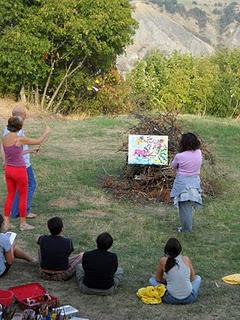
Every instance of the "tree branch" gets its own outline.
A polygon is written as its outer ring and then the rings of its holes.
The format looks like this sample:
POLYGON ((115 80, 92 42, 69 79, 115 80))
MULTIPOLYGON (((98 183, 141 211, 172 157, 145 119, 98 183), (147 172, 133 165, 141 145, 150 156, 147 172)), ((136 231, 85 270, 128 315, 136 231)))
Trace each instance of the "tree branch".
POLYGON ((53 72, 55 63, 57 61, 51 59, 51 69, 49 74, 48 77, 44 90, 43 95, 41 101, 41 107, 43 108, 45 101, 46 95, 50 82, 53 72))
POLYGON ((86 58, 86 55, 81 62, 74 68, 71 70, 72 67, 74 63, 74 60, 70 63, 67 69, 65 74, 57 87, 51 98, 51 99, 48 104, 47 108, 50 109, 62 86, 67 79, 71 76, 78 70, 82 67, 84 62, 85 62, 86 58))

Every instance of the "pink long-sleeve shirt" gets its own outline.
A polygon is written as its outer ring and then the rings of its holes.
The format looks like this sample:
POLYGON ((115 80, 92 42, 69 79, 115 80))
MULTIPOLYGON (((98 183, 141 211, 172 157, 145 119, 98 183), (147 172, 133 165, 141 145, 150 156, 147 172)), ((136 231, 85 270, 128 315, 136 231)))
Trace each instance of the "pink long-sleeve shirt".
POLYGON ((177 153, 172 162, 172 168, 176 170, 177 174, 186 176, 190 176, 199 175, 202 162, 202 153, 200 149, 198 149, 194 151, 186 151, 179 153, 177 153))

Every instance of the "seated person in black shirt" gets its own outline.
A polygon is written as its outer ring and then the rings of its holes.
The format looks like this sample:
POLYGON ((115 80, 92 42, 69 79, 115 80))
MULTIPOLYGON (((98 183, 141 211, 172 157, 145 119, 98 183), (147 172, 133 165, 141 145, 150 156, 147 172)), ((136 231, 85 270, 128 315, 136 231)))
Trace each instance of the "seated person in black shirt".
POLYGON ((63 223, 61 218, 57 217, 52 217, 54 218, 49 219, 47 224, 51 235, 46 235, 40 236, 37 242, 39 246, 40 275, 43 279, 48 280, 54 280, 56 281, 67 280, 71 278, 75 272, 75 268, 78 263, 81 263, 82 257, 82 253, 73 257, 69 258, 70 254, 74 251, 72 240, 63 236, 62 237, 63 229, 63 223))
POLYGON ((97 249, 90 251, 84 253, 82 259, 82 264, 78 264, 76 267, 76 275, 78 284, 81 292, 83 293, 90 294, 107 295, 115 293, 118 286, 123 276, 123 272, 122 268, 118 267, 118 262, 117 255, 107 250, 113 245, 113 239, 110 234, 105 232, 99 235, 96 240, 97 245, 97 249))

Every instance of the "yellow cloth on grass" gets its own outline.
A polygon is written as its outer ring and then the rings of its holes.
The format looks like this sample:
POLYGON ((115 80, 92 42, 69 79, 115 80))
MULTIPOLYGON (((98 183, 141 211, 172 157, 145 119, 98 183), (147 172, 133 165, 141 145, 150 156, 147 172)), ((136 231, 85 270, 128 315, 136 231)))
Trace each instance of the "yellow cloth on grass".
POLYGON ((148 304, 158 304, 162 303, 162 298, 164 295, 166 291, 166 289, 164 285, 162 284, 159 285, 155 287, 151 286, 149 286, 142 288, 139 289, 136 294, 141 300, 143 303, 148 304))
POLYGON ((240 284, 240 274, 231 274, 233 275, 229 275, 222 278, 223 281, 229 284, 234 284, 232 285, 240 284))

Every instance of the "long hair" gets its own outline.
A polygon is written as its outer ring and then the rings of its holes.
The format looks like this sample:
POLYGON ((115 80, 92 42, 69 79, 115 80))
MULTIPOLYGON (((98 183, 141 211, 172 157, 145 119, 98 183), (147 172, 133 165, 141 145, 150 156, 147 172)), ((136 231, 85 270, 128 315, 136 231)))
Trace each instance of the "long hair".
POLYGON ((164 249, 164 253, 168 256, 165 267, 165 271, 166 273, 172 269, 177 263, 175 258, 181 253, 182 249, 180 242, 175 238, 170 238, 167 242, 164 249))
POLYGON ((199 139, 194 133, 189 132, 182 134, 182 135, 179 146, 179 152, 190 151, 194 151, 198 149, 200 149, 201 143, 199 139))

